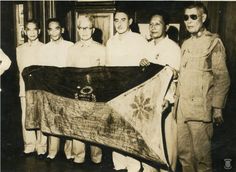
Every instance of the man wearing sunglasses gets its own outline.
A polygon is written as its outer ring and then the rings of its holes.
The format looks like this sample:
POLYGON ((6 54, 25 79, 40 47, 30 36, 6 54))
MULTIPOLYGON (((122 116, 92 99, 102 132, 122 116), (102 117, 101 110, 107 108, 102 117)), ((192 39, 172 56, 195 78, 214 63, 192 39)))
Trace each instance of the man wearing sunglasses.
POLYGON ((184 12, 184 22, 187 30, 192 36, 184 42, 181 48, 182 56, 177 91, 178 102, 176 103, 177 111, 178 145, 178 155, 180 162, 182 165, 183 172, 212 172, 211 147, 211 140, 213 132, 213 122, 215 122, 216 126, 220 125, 223 121, 222 112, 222 108, 224 108, 228 91, 229 90, 230 80, 226 64, 226 58, 224 46, 217 34, 214 34, 206 30, 205 25, 207 17, 207 11, 203 4, 199 2, 195 2, 186 8, 184 12))

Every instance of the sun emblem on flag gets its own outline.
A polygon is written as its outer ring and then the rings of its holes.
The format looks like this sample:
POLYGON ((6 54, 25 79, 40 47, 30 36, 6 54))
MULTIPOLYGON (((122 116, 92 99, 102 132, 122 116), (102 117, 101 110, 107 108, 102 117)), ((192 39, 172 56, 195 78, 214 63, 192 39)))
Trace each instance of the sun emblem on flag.
POLYGON ((145 98, 143 93, 142 92, 139 96, 135 96, 134 98, 134 102, 130 105, 133 109, 134 110, 133 113, 133 117, 140 119, 140 120, 145 119, 149 119, 149 115, 152 110, 153 110, 150 104, 150 100, 152 99, 148 98, 145 98))

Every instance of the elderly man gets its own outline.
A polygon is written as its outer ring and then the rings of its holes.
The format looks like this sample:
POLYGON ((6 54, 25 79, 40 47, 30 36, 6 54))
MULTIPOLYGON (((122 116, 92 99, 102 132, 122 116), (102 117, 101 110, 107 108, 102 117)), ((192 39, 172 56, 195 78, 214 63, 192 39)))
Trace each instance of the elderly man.
MULTIPOLYGON (((150 56, 146 59, 142 59, 140 63, 141 66, 146 66, 150 64, 150 62, 158 64, 165 66, 166 65, 170 66, 173 70, 175 77, 165 97, 163 105, 163 111, 169 105, 174 103, 174 96, 176 89, 177 77, 177 73, 179 70, 181 55, 181 51, 179 46, 175 42, 168 38, 166 32, 168 28, 169 21, 168 20, 168 16, 163 12, 159 12, 152 16, 150 21, 149 26, 150 35, 152 39, 149 43, 150 47, 150 56)), ((169 161, 173 171, 176 165, 177 153, 177 142, 176 123, 174 119, 173 120, 173 115, 169 114, 167 118, 165 123, 166 127, 165 131, 166 137, 171 137, 171 139, 167 139, 167 146, 169 161)), ((144 172, 156 172, 157 170, 148 165, 143 163, 144 172)))
POLYGON ((211 140, 213 132, 213 122, 219 125, 223 122, 222 111, 225 105, 228 90, 229 90, 230 81, 226 64, 226 56, 224 47, 218 35, 212 33, 206 30, 204 24, 207 19, 207 11, 203 4, 199 2, 196 2, 185 8, 184 15, 184 22, 187 30, 192 36, 184 42, 181 48, 182 54, 180 73, 177 92, 178 97, 177 110, 178 143, 178 153, 179 159, 182 165, 183 172, 212 172, 211 147, 211 140))
POLYGON ((19 70, 19 78, 20 91, 19 96, 21 101, 22 119, 22 126, 24 145, 24 155, 32 155, 32 153, 36 151, 40 157, 44 158, 43 157, 45 154, 47 150, 47 137, 39 130, 36 131, 32 130, 26 130, 25 127, 26 106, 25 93, 25 84, 22 76, 22 72, 24 68, 32 65, 37 65, 38 63, 39 55, 42 48, 44 44, 42 43, 38 40, 38 36, 40 33, 40 29, 37 22, 33 20, 29 20, 31 21, 28 21, 25 27, 25 31, 24 32, 28 39, 28 41, 16 49, 17 55, 17 63, 19 70))
POLYGON ((168 30, 168 26, 169 22, 167 16, 163 11, 152 16, 149 24, 149 28, 151 39, 149 43, 150 47, 150 53, 151 53, 148 59, 144 59, 139 63, 144 66, 149 64, 149 61, 162 65, 168 65, 174 69, 178 71, 179 71, 180 61, 180 57, 181 53, 180 52, 180 48, 175 42, 168 38, 168 36, 166 32, 168 30))
MULTIPOLYGON (((40 61, 40 65, 52 66, 61 67, 66 67, 67 58, 69 46, 70 48, 73 44, 72 42, 64 40, 62 37, 63 32, 64 34, 64 29, 61 24, 59 20, 56 18, 52 18, 48 20, 47 24, 47 28, 48 34, 50 38, 50 42, 46 44, 45 45, 41 54, 40 61)), ((50 135, 49 138, 49 142, 48 157, 47 155, 48 160, 52 160, 56 157, 57 153, 59 150, 59 145, 60 141, 59 137, 54 136, 50 135)), ((67 139, 65 143, 64 150, 67 159, 73 159, 72 150, 72 140, 67 139)))
MULTIPOLYGON (((140 35, 131 31, 130 28, 131 23, 132 25, 132 18, 130 17, 128 12, 122 9, 121 10, 117 10, 114 16, 114 25, 117 32, 114 36, 109 39, 107 43, 107 52, 106 65, 111 66, 139 66, 139 63, 142 59, 147 57, 147 41, 140 35)), ((117 170, 122 170, 126 169, 131 172, 138 172, 140 169, 140 162, 131 157, 122 155, 116 152, 113 152, 113 156, 114 168, 117 170)))
MULTIPOLYGON (((89 15, 82 15, 78 17, 77 22, 77 30, 79 34, 80 38, 80 42, 79 40, 75 45, 70 48, 68 54, 67 65, 71 67, 89 67, 105 65, 105 47, 101 44, 97 42, 95 42, 92 38, 92 36, 95 30, 94 25, 94 17, 89 15)), ((73 152, 75 157, 74 160, 75 163, 84 163, 85 159, 85 154, 86 152, 84 143, 78 140, 73 139, 73 152)), ((102 159, 102 149, 96 146, 90 146, 91 154, 91 160, 96 164, 100 163, 102 159)))

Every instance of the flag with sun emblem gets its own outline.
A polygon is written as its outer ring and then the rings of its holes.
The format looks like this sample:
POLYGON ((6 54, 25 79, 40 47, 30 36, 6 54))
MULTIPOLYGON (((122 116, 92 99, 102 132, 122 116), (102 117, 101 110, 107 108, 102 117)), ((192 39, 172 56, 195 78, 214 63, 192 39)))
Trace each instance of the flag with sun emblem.
POLYGON ((25 82, 26 90, 26 100, 27 104, 26 111, 26 129, 40 129, 46 133, 73 138, 92 143, 104 145, 113 148, 118 151, 142 160, 153 162, 160 165, 168 166, 164 149, 161 125, 162 121, 162 103, 172 77, 172 71, 167 67, 163 68, 162 66, 152 64, 147 68, 135 67, 102 67, 80 68, 61 68, 46 66, 32 66, 25 68, 22 74, 25 82))

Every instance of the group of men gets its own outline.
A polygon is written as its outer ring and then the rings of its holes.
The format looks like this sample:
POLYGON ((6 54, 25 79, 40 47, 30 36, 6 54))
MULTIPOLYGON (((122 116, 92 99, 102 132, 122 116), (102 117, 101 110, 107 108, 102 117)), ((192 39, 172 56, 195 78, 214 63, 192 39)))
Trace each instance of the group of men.
MULTIPOLYGON (((64 30, 59 20, 55 18, 48 20, 47 27, 48 34, 50 38, 50 42, 46 44, 39 42, 38 37, 40 33, 40 29, 37 23, 32 20, 27 22, 25 29, 25 35, 29 38, 27 42, 17 48, 17 63, 19 68, 20 78, 20 94, 22 113, 22 123, 24 146, 24 154, 29 155, 37 151, 38 157, 44 157, 48 149, 47 159, 52 160, 56 157, 59 147, 60 138, 56 136, 46 136, 40 130, 34 131, 25 130, 25 114, 26 106, 24 82, 21 74, 24 68, 31 65, 38 65, 64 67, 82 67, 105 66, 148 66, 151 62, 165 66, 168 65, 173 69, 174 79, 163 101, 163 108, 169 106, 173 106, 173 114, 168 116, 176 118, 176 123, 171 123, 171 127, 177 127, 177 137, 173 144, 175 144, 178 157, 182 167, 182 172, 212 172, 211 151, 211 139, 212 135, 213 121, 218 125, 223 122, 222 109, 224 107, 230 82, 226 64, 226 59, 224 47, 218 36, 207 31, 204 25, 207 18, 207 12, 202 3, 196 3, 184 9, 184 21, 187 30, 192 36, 184 42, 181 48, 175 42, 168 38, 166 32, 168 28, 168 21, 165 15, 157 13, 151 17, 149 25, 150 35, 152 39, 149 43, 139 34, 131 31, 130 27, 133 21, 128 12, 123 10, 117 10, 114 15, 114 26, 117 33, 107 41, 106 47, 92 39, 95 28, 95 22, 93 16, 89 15, 80 15, 77 20, 77 30, 80 40, 74 44, 61 38, 64 30)), ((131 157, 123 155, 113 151, 112 156, 115 170, 119 171, 126 170, 130 172, 139 172, 142 168, 144 172, 153 172, 158 170, 131 157)), ((67 159, 71 159, 76 163, 84 163, 85 159, 85 144, 79 140, 73 139, 67 139, 64 148, 65 154, 67 159)), ((91 160, 97 164, 101 163, 102 157, 102 149, 96 146, 90 146, 91 150, 91 160)), ((176 155, 170 155, 170 162, 174 172, 176 164, 176 155)))

